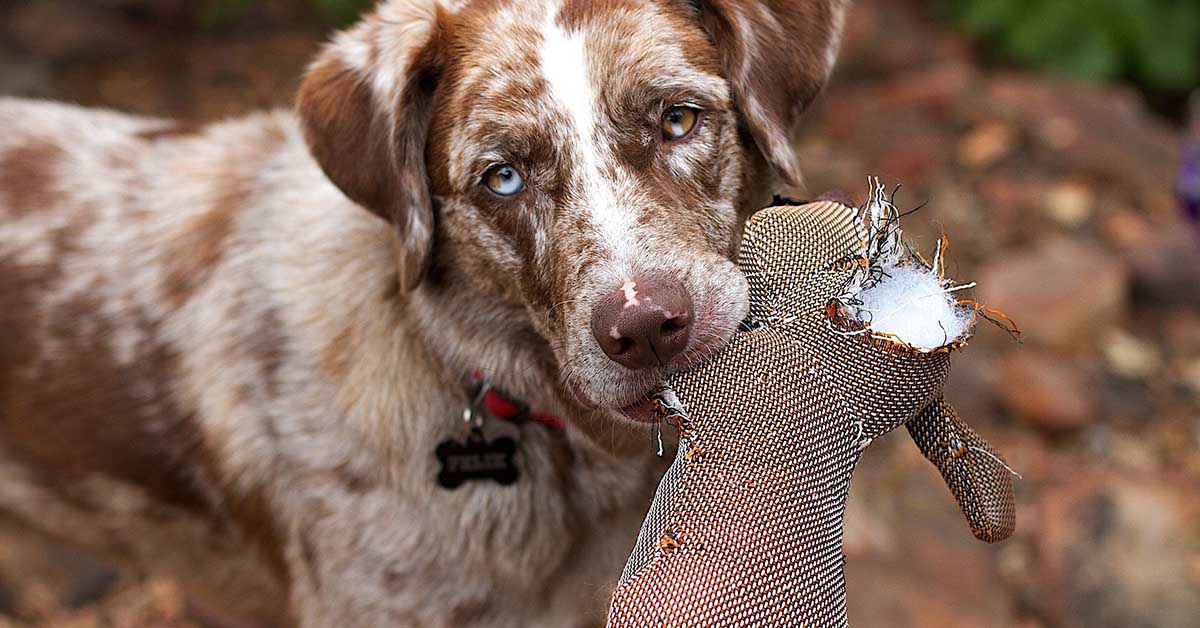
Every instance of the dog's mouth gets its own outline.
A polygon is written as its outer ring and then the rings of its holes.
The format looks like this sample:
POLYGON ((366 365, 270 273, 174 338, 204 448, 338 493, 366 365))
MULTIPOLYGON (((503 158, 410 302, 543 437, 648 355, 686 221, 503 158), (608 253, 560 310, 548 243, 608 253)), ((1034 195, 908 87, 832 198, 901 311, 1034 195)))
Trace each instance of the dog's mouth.
POLYGON ((652 424, 658 422, 660 419, 656 412, 653 397, 664 385, 660 382, 645 389, 641 394, 625 396, 625 400, 605 403, 592 401, 581 389, 573 387, 572 391, 576 400, 586 407, 599 411, 610 413, 616 418, 623 418, 638 424, 652 424))
POLYGON ((626 418, 639 423, 657 423, 660 419, 655 409, 654 403, 647 394, 646 398, 632 404, 619 408, 618 411, 626 418))
MULTIPOLYGON (((689 364, 665 366, 652 374, 641 374, 623 383, 620 387, 621 391, 611 395, 601 395, 593 396, 592 391, 582 386, 572 386, 571 389, 576 399, 586 407, 606 410, 615 416, 623 418, 638 424, 651 424, 659 422, 661 418, 656 410, 654 397, 665 385, 667 379, 675 372, 694 366, 695 362, 689 364)), ((693 361, 707 359, 721 349, 728 340, 722 335, 714 335, 698 343, 690 352, 690 356, 693 361)))

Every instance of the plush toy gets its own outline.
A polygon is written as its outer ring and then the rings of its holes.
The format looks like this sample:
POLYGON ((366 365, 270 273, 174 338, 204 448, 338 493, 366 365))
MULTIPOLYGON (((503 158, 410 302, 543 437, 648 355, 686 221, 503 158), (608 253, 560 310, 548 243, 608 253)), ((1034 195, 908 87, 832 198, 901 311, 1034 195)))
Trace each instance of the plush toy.
POLYGON ((876 182, 869 205, 860 210, 829 202, 767 208, 754 216, 746 228, 739 263, 750 284, 751 316, 717 358, 673 377, 655 401, 665 422, 680 429, 680 449, 661 483, 613 598, 608 625, 614 628, 753 626, 838 627, 847 624, 842 547, 843 522, 852 472, 863 450, 879 437, 904 424, 924 455, 939 469, 977 537, 990 543, 1006 539, 1015 529, 1012 471, 985 441, 961 421, 941 393, 950 369, 950 352, 965 346, 977 317, 996 318, 991 310, 955 298, 959 290, 943 277, 943 241, 929 263, 906 247, 900 236, 897 211, 876 182))

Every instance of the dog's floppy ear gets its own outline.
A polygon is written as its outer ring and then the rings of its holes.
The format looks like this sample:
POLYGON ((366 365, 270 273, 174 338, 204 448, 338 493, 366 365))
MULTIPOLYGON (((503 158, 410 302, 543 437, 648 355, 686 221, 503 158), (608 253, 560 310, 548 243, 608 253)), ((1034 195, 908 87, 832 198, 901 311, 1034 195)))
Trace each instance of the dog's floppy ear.
POLYGON ((305 75, 296 101, 305 138, 313 155, 330 180, 352 200, 394 224, 400 238, 400 282, 406 291, 419 285, 429 261, 433 240, 434 216, 424 155, 432 114, 431 103, 440 68, 438 44, 444 18, 436 0, 392 0, 326 46, 305 75))
POLYGON ((832 70, 850 0, 690 0, 707 32, 716 45, 722 66, 733 89, 736 104, 759 149, 771 165, 788 184, 800 185, 802 176, 791 144, 801 113, 818 93, 832 70))

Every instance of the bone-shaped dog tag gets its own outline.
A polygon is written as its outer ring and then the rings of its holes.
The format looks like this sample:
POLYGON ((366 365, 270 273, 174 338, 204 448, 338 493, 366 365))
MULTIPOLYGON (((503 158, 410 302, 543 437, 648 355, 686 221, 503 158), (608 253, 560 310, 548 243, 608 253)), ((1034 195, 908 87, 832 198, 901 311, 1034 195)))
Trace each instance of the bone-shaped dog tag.
POLYGON ((435 452, 440 464, 440 470, 437 477, 438 484, 449 490, 456 489, 466 482, 476 480, 491 480, 501 485, 510 485, 516 482, 519 476, 519 470, 515 463, 516 441, 508 437, 501 437, 488 441, 480 428, 473 428, 464 443, 449 438, 439 444, 435 452))

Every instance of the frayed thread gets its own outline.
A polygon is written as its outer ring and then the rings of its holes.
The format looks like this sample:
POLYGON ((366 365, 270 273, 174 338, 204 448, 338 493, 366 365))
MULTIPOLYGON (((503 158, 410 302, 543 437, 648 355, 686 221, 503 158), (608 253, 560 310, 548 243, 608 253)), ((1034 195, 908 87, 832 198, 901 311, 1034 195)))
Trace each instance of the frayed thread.
POLYGON ((881 342, 896 343, 909 350, 925 353, 952 349, 964 345, 971 334, 975 319, 975 310, 960 303, 953 293, 973 287, 974 283, 958 285, 944 278, 944 254, 948 242, 944 236, 940 239, 931 264, 906 246, 900 226, 902 215, 893 203, 898 187, 889 194, 877 177, 868 180, 871 188, 870 199, 860 210, 862 249, 857 259, 841 265, 851 273, 832 313, 857 324, 843 324, 835 331, 844 335, 864 335, 881 342))

